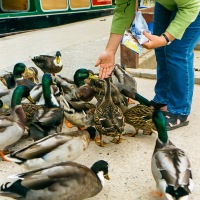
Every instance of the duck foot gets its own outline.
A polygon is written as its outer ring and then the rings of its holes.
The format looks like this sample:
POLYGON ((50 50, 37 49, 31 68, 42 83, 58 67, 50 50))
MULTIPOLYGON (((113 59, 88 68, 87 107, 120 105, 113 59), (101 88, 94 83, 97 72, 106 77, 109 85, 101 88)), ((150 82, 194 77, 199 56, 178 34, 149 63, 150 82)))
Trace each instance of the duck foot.
POLYGON ((11 162, 7 159, 6 159, 3 151, 0 151, 0 157, 2 158, 2 162, 3 161, 11 162))
POLYGON ((72 124, 67 120, 65 120, 65 123, 68 128, 71 128, 75 126, 72 124))
POLYGON ((105 147, 106 145, 106 143, 105 145, 101 137, 99 138, 100 137, 95 137, 94 142, 95 140, 96 145, 100 146, 101 147, 105 147))
POLYGON ((3 154, 6 155, 11 153, 7 150, 3 150, 3 154))
POLYGON ((150 192, 150 195, 154 197, 159 197, 161 198, 165 195, 156 190, 154 190, 150 192))
POLYGON ((119 138, 119 139, 114 138, 110 141, 113 143, 118 144, 122 142, 123 140, 123 138, 119 138))
POLYGON ((80 130, 85 130, 87 128, 83 127, 77 127, 79 131, 80 130))
POLYGON ((128 100, 128 104, 136 104, 136 101, 130 98, 126 99, 128 100))
POLYGON ((126 133, 123 135, 130 137, 134 137, 139 133, 135 132, 137 133, 126 133))

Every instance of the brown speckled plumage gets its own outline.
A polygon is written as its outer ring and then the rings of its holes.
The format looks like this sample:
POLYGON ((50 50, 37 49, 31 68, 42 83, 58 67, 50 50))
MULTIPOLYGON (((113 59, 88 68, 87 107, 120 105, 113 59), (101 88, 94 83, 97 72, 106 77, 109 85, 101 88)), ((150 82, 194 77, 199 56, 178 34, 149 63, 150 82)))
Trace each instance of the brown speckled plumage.
POLYGON ((123 114, 120 108, 116 105, 114 103, 111 96, 111 91, 109 78, 105 79, 106 82, 105 95, 102 100, 100 104, 97 107, 94 113, 94 118, 95 126, 100 135, 100 146, 103 146, 102 135, 110 135, 114 137, 119 137, 118 142, 120 142, 120 138, 122 134, 124 131, 124 124, 125 126, 124 118, 123 114))
POLYGON ((132 137, 138 134, 138 130, 141 129, 145 132, 142 132, 147 135, 151 135, 152 133, 152 129, 155 130, 156 130, 155 126, 151 119, 152 115, 153 109, 144 105, 139 105, 141 104, 134 106, 128 109, 124 112, 125 122, 130 125, 131 125, 136 129, 136 133, 133 133, 132 137))

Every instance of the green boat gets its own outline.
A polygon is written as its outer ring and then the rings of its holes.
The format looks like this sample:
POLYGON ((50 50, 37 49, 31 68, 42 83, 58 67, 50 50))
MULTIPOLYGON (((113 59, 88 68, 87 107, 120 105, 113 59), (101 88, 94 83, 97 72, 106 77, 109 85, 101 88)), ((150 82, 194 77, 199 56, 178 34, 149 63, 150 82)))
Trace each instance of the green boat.
POLYGON ((113 14, 114 6, 114 0, 0 0, 0 37, 9 34, 13 34, 17 32, 30 30, 49 27, 61 25, 74 22, 93 18, 98 17, 105 16, 113 14))

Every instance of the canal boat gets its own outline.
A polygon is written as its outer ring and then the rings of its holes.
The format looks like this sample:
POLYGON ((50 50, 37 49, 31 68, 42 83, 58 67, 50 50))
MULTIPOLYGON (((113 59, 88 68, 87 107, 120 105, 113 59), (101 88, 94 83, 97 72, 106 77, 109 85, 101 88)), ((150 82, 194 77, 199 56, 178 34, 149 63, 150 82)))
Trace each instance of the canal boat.
POLYGON ((114 0, 0 0, 0 36, 8 34, 12 34, 20 31, 24 31, 55 26, 82 20, 98 17, 105 16, 113 14, 114 6, 114 0))

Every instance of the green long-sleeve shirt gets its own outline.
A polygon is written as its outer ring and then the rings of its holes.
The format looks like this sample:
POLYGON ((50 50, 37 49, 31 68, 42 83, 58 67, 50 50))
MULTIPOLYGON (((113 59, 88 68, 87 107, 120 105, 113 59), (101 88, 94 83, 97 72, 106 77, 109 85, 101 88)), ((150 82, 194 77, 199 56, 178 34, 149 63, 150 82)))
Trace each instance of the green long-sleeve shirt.
MULTIPOLYGON (((174 9, 178 8, 177 14, 166 30, 169 33, 174 37, 178 39, 181 39, 186 29, 196 18, 200 11, 200 0, 155 0, 167 9, 171 11, 176 10, 174 9)), ((124 33, 124 30, 129 28, 134 18, 135 12, 134 14, 136 0, 116 0, 116 5, 114 13, 112 25, 111 29, 111 33, 122 34, 124 33)))

